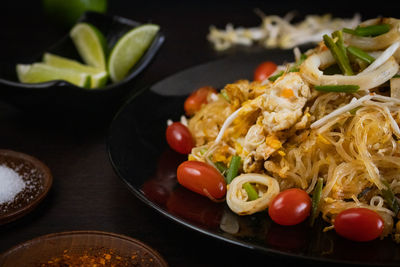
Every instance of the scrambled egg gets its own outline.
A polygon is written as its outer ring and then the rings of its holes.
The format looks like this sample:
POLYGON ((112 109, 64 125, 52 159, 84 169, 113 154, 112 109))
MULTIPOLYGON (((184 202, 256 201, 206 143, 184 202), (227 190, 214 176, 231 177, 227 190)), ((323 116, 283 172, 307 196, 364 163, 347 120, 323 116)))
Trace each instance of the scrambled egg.
MULTIPOLYGON (((241 96, 237 102, 242 102, 242 110, 238 118, 234 119, 236 127, 231 128, 232 133, 227 132, 227 135, 235 139, 234 133, 245 134, 240 155, 243 159, 244 164, 243 167, 245 172, 254 172, 258 170, 262 167, 262 162, 266 160, 275 152, 279 151, 281 156, 285 156, 284 152, 279 150, 285 141, 283 132, 296 125, 296 129, 305 127, 309 117, 303 113, 305 104, 311 96, 310 89, 297 72, 290 72, 282 76, 264 90, 264 93, 250 100, 246 100, 245 94, 235 94, 241 96), (241 125, 245 131, 239 131, 237 125, 241 125)), ((230 85, 231 89, 234 86, 230 85)), ((243 86, 237 88, 243 88, 243 86)))
POLYGON ((281 77, 273 84, 271 89, 267 91, 266 98, 263 108, 263 118, 264 116, 263 124, 265 129, 269 134, 288 129, 296 123, 303 114, 303 108, 308 99, 311 95, 309 86, 304 82, 299 73, 295 72, 291 72, 281 77), (288 98, 286 94, 290 89, 292 93, 288 98))
POLYGON ((311 119, 305 104, 311 97, 310 89, 298 72, 290 72, 284 74, 274 82, 264 84, 254 81, 240 80, 234 83, 226 85, 222 91, 226 98, 208 104, 189 121, 189 127, 195 135, 196 145, 211 145, 224 121, 233 111, 241 109, 237 118, 233 120, 232 124, 223 134, 223 144, 213 154, 213 161, 228 164, 232 155, 237 154, 243 159, 243 171, 248 172, 256 172, 262 170, 263 162, 276 152, 282 157, 286 155, 282 148, 289 131, 303 129, 311 119), (214 120, 217 115, 218 121, 214 120))

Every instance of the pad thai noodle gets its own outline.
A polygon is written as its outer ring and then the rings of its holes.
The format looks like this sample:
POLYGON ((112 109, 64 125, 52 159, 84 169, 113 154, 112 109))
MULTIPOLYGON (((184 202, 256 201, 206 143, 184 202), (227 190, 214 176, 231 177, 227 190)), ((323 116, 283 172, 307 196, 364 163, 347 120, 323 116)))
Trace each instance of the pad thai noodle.
MULTIPOLYGON (((400 56, 400 20, 393 18, 378 18, 365 21, 353 28, 346 28, 324 35, 320 43, 313 48, 303 52, 295 47, 293 62, 278 65, 264 79, 240 80, 228 84, 219 91, 209 90, 201 106, 187 114, 186 125, 193 139, 193 145, 188 154, 188 162, 200 162, 211 166, 225 178, 223 196, 217 196, 205 185, 199 190, 214 201, 225 201, 231 210, 238 215, 248 215, 272 209, 271 204, 280 193, 295 188, 307 193, 310 199, 307 214, 313 220, 320 215, 327 224, 325 230, 334 229, 339 231, 340 224, 348 225, 342 212, 366 210, 372 211, 381 223, 377 236, 381 238, 391 236, 396 242, 400 242, 400 222, 398 222, 400 185, 400 80, 399 72, 400 56)), ((178 168, 178 182, 194 191, 189 178, 183 177, 178 168)))

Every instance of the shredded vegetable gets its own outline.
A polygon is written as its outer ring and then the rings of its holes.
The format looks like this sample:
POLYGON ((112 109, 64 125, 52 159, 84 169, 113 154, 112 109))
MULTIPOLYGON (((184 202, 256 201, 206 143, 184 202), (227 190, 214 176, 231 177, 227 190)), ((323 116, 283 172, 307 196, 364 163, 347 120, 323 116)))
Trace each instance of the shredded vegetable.
POLYGON ((319 15, 308 15, 302 21, 295 23, 291 22, 294 17, 294 13, 289 13, 285 16, 281 17, 274 15, 264 15, 261 11, 257 10, 263 22, 257 27, 246 28, 242 27, 235 27, 229 22, 224 29, 219 29, 215 26, 211 26, 207 38, 214 46, 216 50, 225 50, 236 45, 241 45, 250 46, 256 43, 260 44, 267 48, 278 48, 288 49, 296 47, 303 44, 314 43, 320 42, 321 38, 324 34, 330 34, 335 31, 344 28, 355 28, 360 22, 361 16, 357 13, 351 18, 333 18, 331 14, 319 15))

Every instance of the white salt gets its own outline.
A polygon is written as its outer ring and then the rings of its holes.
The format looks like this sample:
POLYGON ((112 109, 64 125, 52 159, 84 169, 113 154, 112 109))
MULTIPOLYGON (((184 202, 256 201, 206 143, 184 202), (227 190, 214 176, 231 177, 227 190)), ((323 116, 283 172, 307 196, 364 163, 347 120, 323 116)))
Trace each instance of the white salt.
POLYGON ((17 194, 21 192, 25 187, 26 186, 24 181, 20 175, 17 172, 10 168, 6 166, 2 165, 0 165, 0 205, 5 203, 12 202, 17 194))

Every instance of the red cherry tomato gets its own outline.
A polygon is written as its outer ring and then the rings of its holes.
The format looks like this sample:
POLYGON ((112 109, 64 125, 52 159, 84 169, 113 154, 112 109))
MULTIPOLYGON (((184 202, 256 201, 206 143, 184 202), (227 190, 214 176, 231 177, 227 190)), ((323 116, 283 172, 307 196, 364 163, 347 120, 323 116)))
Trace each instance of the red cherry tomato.
POLYGON ((277 66, 274 62, 268 61, 267 61, 258 65, 254 73, 254 80, 257 81, 262 81, 269 77, 270 75, 276 71, 277 67, 277 66))
POLYGON ((211 199, 219 199, 225 196, 226 192, 226 183, 224 178, 219 171, 212 166, 208 164, 202 162, 194 161, 185 161, 178 166, 177 173, 177 178, 179 183, 183 186, 190 190, 207 197, 211 199))
POLYGON ((295 225, 300 223, 306 219, 309 216, 311 208, 311 199, 307 193, 303 190, 297 188, 293 188, 280 192, 271 202, 268 211, 270 216, 273 221, 281 225, 295 225))
POLYGON ((343 237, 355 241, 363 242, 364 241, 369 241, 375 239, 381 235, 384 227, 384 223, 382 219, 379 214, 372 210, 365 208, 350 208, 339 213, 335 219, 334 226, 337 233, 343 237))
POLYGON ((200 109, 202 105, 207 103, 207 98, 210 93, 214 93, 216 94, 217 92, 213 87, 209 86, 199 88, 190 95, 188 97, 184 103, 184 108, 186 115, 191 116, 200 109))
POLYGON ((167 127, 166 132, 166 138, 167 142, 172 149, 182 154, 189 154, 194 145, 194 141, 192 136, 189 130, 186 126, 179 122, 175 122, 173 123, 167 127))

